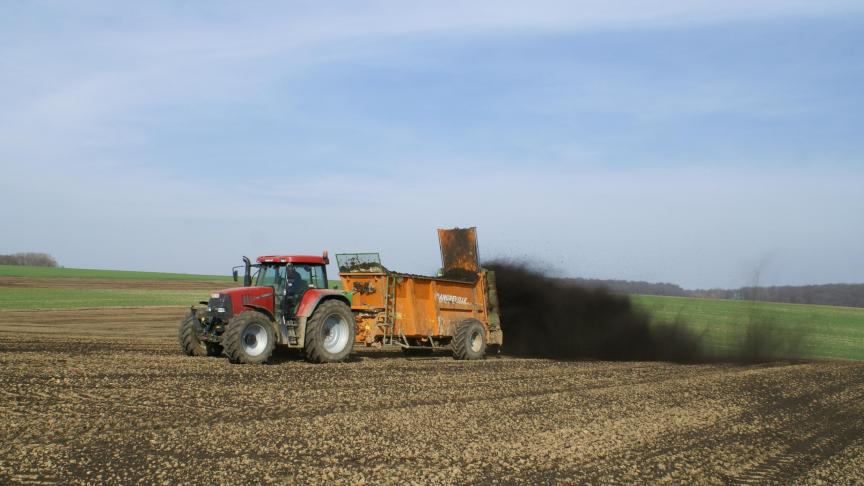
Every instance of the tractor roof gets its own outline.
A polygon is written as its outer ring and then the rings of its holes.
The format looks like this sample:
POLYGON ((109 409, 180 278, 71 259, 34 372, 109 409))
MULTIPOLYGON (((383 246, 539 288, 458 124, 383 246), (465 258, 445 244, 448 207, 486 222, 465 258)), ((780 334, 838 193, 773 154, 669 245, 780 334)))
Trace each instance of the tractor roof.
POLYGON ((325 265, 326 263, 323 256, 297 255, 269 255, 267 256, 260 256, 256 259, 258 263, 289 263, 312 264, 316 264, 325 265))

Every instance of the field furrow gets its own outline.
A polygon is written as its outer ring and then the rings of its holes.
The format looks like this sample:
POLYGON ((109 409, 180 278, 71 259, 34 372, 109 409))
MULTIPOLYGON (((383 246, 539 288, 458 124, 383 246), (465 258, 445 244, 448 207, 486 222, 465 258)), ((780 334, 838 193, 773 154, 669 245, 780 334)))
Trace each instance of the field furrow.
POLYGON ((272 482, 293 481, 314 483, 336 478, 351 482, 401 483, 410 481, 450 483, 481 482, 624 482, 785 483, 810 477, 853 480, 862 473, 861 443, 864 365, 853 362, 779 363, 755 366, 582 362, 495 358, 479 362, 456 362, 446 355, 411 360, 389 352, 360 352, 352 362, 339 365, 310 365, 284 352, 270 366, 234 366, 219 358, 188 358, 177 353, 170 338, 156 338, 146 343, 97 337, 64 340, 47 337, 16 338, 0 337, 1 390, 0 399, 0 481, 29 482, 130 482, 146 479, 181 481, 272 482), (842 468, 825 468, 826 457, 847 456, 842 468))

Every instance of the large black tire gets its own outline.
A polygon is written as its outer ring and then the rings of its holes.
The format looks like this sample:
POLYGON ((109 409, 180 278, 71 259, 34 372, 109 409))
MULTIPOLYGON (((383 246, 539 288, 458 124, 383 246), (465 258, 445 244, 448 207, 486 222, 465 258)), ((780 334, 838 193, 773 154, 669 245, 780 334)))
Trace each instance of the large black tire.
POLYGON ((453 357, 458 360, 474 360, 483 358, 486 350, 486 333, 482 323, 475 319, 468 319, 459 323, 454 336, 451 342, 451 348, 453 353, 453 357))
POLYGON ((276 340, 272 323, 267 316, 259 312, 253 311, 245 311, 229 320, 222 338, 225 353, 231 363, 252 364, 262 364, 267 362, 271 357, 275 348, 276 340))
POLYGON ((182 352, 189 356, 215 356, 222 353, 222 347, 216 343, 212 343, 200 340, 197 335, 200 325, 194 313, 190 313, 182 321, 178 331, 178 339, 182 352))
POLYGON ((304 348, 306 359, 311 362, 320 363, 326 363, 341 362, 347 360, 353 348, 355 336, 355 323, 353 315, 348 305, 341 301, 336 299, 326 301, 319 305, 307 322, 304 348))

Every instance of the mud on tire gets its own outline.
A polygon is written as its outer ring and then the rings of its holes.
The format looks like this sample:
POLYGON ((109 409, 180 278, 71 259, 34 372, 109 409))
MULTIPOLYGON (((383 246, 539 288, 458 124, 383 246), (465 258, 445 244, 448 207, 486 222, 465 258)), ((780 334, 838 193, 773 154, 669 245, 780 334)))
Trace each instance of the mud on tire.
POLYGON ((468 319, 459 323, 451 343, 451 347, 454 359, 461 360, 470 360, 481 359, 484 357, 486 349, 486 336, 485 329, 480 321, 473 319, 468 319))
POLYGON ((222 337, 222 343, 224 347, 224 351, 231 363, 254 364, 262 364, 267 362, 273 354, 276 342, 275 336, 272 324, 268 317, 257 311, 244 311, 230 320, 222 337))
POLYGON ((216 356, 222 353, 222 346, 216 343, 212 343, 200 340, 197 335, 200 325, 194 313, 190 312, 181 323, 178 332, 178 342, 183 353, 189 356, 216 356))
POLYGON ((307 322, 304 347, 306 359, 311 362, 322 363, 340 362, 346 360, 352 351, 355 337, 355 323, 353 315, 349 307, 343 302, 339 300, 327 300, 318 307, 307 322))

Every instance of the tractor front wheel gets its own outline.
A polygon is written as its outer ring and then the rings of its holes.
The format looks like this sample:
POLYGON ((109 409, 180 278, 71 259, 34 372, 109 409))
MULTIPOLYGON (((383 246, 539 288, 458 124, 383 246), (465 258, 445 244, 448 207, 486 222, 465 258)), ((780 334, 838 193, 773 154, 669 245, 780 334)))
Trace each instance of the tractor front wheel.
POLYGON ((267 362, 272 355, 275 348, 275 335, 271 321, 264 315, 255 311, 244 311, 230 320, 223 335, 222 340, 226 355, 231 363, 253 364, 262 364, 267 362))
POLYGON ((197 333, 200 328, 200 325, 195 314, 191 312, 181 323, 178 333, 178 338, 179 344, 183 353, 189 356, 215 356, 221 354, 223 348, 218 344, 199 340, 197 333))
POLYGON ((352 351, 355 337, 355 323, 353 315, 347 304, 338 300, 327 300, 317 307, 307 323, 305 337, 305 356, 308 361, 319 363, 328 363, 345 361, 352 351))

